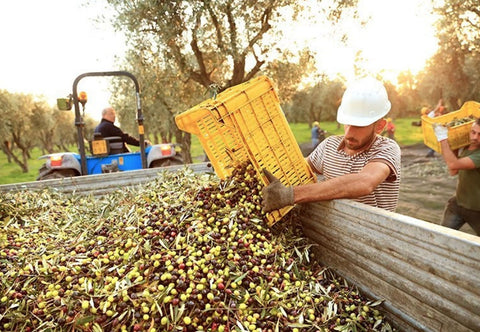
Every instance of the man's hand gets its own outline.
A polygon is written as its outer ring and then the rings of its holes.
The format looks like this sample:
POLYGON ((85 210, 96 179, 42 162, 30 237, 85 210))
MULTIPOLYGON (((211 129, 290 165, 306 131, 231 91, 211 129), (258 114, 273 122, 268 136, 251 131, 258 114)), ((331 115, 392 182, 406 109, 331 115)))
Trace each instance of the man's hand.
POLYGON ((283 207, 295 204, 294 203, 294 195, 292 186, 287 187, 282 184, 276 177, 267 170, 263 168, 263 171, 270 183, 262 189, 263 203, 263 208, 265 212, 269 212, 273 210, 277 210, 283 207))
POLYGON ((433 129, 436 136, 438 142, 445 140, 448 138, 448 128, 442 125, 436 124, 435 124, 433 129))

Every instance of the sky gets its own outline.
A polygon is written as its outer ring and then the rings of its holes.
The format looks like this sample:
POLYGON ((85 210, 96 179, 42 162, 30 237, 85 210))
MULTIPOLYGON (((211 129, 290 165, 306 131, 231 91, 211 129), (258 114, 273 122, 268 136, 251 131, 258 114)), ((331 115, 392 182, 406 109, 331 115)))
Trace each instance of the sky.
MULTIPOLYGON (((100 12, 108 13, 101 8, 84 7, 85 0, 15 0, 15 1, 0 1, 0 26, 2 45, 0 56, 0 88, 12 92, 30 93, 36 95, 44 95, 50 103, 54 104, 57 98, 67 97, 72 91, 73 83, 76 77, 86 72, 120 70, 115 65, 115 56, 122 56, 125 51, 125 39, 108 25, 97 23, 96 18, 100 12)), ((96 113, 95 119, 101 110, 108 105, 108 79, 86 77, 79 82, 78 91, 87 90, 88 100, 85 111, 90 114, 96 113)))
MULTIPOLYGON (((107 17, 111 14, 96 1, 91 1, 99 7, 84 6, 85 0, 17 0, 0 2, 0 29, 2 36, 2 50, 0 54, 0 88, 12 92, 30 93, 36 95, 43 95, 52 105, 57 98, 65 97, 71 93, 73 82, 78 75, 86 72, 120 70, 115 62, 115 57, 122 57, 125 51, 125 40, 121 34, 115 32, 110 25, 97 23, 96 19, 100 13, 107 17)), ((371 17, 370 23, 363 29, 347 25, 344 29, 330 29, 302 24, 298 24, 288 27, 284 42, 302 44, 319 53, 317 60, 319 69, 332 76, 340 72, 347 78, 353 76, 353 65, 356 52, 361 49, 364 60, 364 67, 373 72, 382 69, 387 78, 394 80, 398 71, 410 69, 414 74, 424 66, 426 60, 434 54, 438 43, 433 36, 433 17, 429 16, 428 0, 360 0, 360 15, 364 18, 371 17), (351 44, 347 47, 336 40, 342 33, 346 33, 351 44)), ((87 103, 86 112, 98 120, 101 109, 109 104, 108 79, 87 77, 81 80, 78 89, 87 91, 89 99, 87 103)))
POLYGON ((326 27, 313 27, 309 25, 301 25, 289 26, 287 32, 287 40, 294 40, 301 44, 306 44, 311 49, 318 53, 317 60, 319 69, 333 78, 338 72, 348 79, 354 79, 354 66, 356 53, 361 49, 363 60, 362 66, 368 71, 374 74, 382 70, 382 76, 395 84, 397 75, 401 71, 410 69, 414 75, 425 66, 426 60, 432 56, 438 47, 438 42, 434 35, 434 22, 435 18, 431 13, 430 0, 359 0, 359 15, 365 21, 369 19, 368 24, 361 29, 351 21, 346 21, 344 26, 333 29, 326 27), (348 46, 341 43, 340 38, 344 33, 347 37, 349 42, 348 46))

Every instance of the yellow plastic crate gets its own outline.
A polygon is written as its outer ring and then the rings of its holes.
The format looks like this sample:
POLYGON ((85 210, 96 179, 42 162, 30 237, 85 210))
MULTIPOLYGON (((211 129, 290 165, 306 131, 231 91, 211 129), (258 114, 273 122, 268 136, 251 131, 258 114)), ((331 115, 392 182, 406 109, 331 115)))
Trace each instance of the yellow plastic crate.
MULTIPOLYGON (((261 171, 264 167, 277 177, 284 185, 296 185, 316 182, 316 178, 304 158, 280 106, 278 97, 269 78, 262 76, 228 89, 217 95, 215 100, 209 99, 175 117, 176 124, 181 130, 197 135, 217 175, 223 179, 230 175, 237 164, 250 161, 255 168, 265 186, 268 182, 261 171)), ((290 211, 292 207, 286 207, 267 214, 268 224, 272 225, 279 220, 290 211)))
MULTIPOLYGON (((441 147, 435 135, 433 127, 434 124, 445 124, 456 119, 461 119, 472 115, 476 118, 480 118, 480 103, 472 101, 468 101, 458 110, 444 115, 433 118, 431 118, 426 115, 422 116, 422 128, 424 140, 424 144, 439 153, 441 153, 441 147)), ((469 145, 469 133, 474 120, 454 127, 448 128, 448 142, 452 150, 455 150, 469 145)))

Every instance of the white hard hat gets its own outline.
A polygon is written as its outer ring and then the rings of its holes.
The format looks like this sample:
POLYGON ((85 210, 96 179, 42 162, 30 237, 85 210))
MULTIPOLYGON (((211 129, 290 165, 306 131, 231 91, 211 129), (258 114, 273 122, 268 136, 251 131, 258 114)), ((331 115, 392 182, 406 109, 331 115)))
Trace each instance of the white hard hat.
POLYGON ((367 126, 384 117, 389 112, 391 105, 385 88, 381 82, 371 77, 366 77, 356 81, 347 88, 343 96, 342 101, 337 113, 337 122, 348 125, 361 126, 367 126))

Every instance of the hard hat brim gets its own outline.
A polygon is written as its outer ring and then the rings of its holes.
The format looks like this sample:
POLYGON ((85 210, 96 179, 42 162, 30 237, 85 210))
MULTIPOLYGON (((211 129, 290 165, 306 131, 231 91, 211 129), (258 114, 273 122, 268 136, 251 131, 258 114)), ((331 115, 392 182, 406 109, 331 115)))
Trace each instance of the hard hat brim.
POLYGON ((364 116, 353 116, 348 114, 342 110, 342 104, 339 108, 337 114, 337 122, 344 125, 349 125, 363 127, 368 126, 372 124, 385 116, 390 111, 391 105, 390 101, 386 101, 384 112, 380 113, 373 117, 367 115, 363 117, 364 116))

